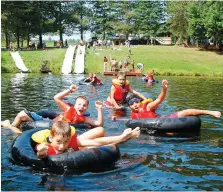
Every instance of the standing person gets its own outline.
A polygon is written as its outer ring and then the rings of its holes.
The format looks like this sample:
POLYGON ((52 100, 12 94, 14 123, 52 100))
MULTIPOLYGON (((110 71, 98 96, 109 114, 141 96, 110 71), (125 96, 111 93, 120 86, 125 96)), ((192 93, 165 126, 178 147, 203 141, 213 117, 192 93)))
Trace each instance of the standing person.
MULTIPOLYGON (((56 103, 62 111, 62 112, 59 116, 54 119, 56 121, 63 121, 75 124, 81 123, 85 123, 90 125, 94 127, 103 126, 104 122, 104 120, 102 111, 103 103, 99 101, 95 102, 95 106, 98 112, 98 116, 97 120, 92 119, 89 117, 85 117, 84 115, 88 108, 89 103, 88 99, 84 96, 79 96, 75 99, 74 104, 75 105, 72 105, 64 101, 64 98, 68 95, 76 91, 77 91, 78 87, 75 85, 71 85, 69 88, 61 92, 54 96, 54 99, 56 103)), ((1 122, 1 126, 6 127, 10 127, 13 129, 17 129, 18 126, 23 122, 29 122, 33 121, 44 120, 44 118, 36 113, 34 112, 30 112, 26 110, 22 110, 24 111, 19 112, 15 118, 12 124, 11 125, 9 120, 6 120, 1 122)))
POLYGON ((131 45, 129 40, 128 47, 128 52, 130 56, 131 54, 131 45))
POLYGON ((134 71, 135 66, 135 61, 133 59, 132 64, 131 62, 133 73, 135 70, 134 71))
POLYGON ((144 64, 142 63, 137 63, 136 65, 140 73, 141 71, 142 73, 144 66, 144 64))
POLYGON ((140 99, 136 98, 133 98, 128 101, 129 106, 132 111, 131 116, 132 119, 154 118, 177 118, 189 116, 209 115, 219 118, 221 117, 221 113, 218 111, 214 111, 195 109, 188 109, 184 110, 171 114, 167 116, 159 116, 155 111, 157 108, 163 101, 166 95, 167 90, 168 86, 168 82, 167 80, 163 80, 162 83, 162 89, 160 94, 157 99, 153 101, 149 101, 145 102, 142 104, 140 103, 140 99))
POLYGON ((104 73, 105 71, 106 73, 107 69, 108 60, 106 56, 104 58, 104 73))
POLYGON ((118 65, 119 71, 122 71, 122 60, 120 60, 118 65))
POLYGON ((38 45, 36 41, 35 42, 35 49, 37 50, 38 45))
POLYGON ((127 71, 127 67, 129 63, 128 59, 130 58, 128 55, 124 61, 123 65, 125 73, 127 71))
POLYGON ((126 75, 122 72, 118 72, 117 79, 113 79, 111 88, 110 93, 106 101, 105 100, 105 105, 108 107, 113 107, 117 109, 123 108, 123 106, 126 102, 126 98, 129 92, 130 92, 135 95, 136 95, 142 99, 146 99, 143 95, 131 88, 128 80, 126 80, 126 75))
POLYGON ((114 57, 111 61, 111 71, 115 71, 116 65, 116 59, 114 57))

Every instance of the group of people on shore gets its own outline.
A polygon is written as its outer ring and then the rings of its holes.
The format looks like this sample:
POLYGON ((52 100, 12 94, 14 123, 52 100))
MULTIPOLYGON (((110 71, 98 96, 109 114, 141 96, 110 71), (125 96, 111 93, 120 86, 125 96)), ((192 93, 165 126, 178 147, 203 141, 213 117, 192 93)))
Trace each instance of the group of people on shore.
POLYGON ((111 71, 116 72, 114 71, 123 72, 128 72, 126 71, 135 72, 142 72, 143 68, 143 64, 142 63, 138 63, 136 64, 135 60, 129 61, 130 60, 130 56, 128 56, 122 61, 121 59, 119 62, 114 58, 113 58, 109 61, 107 57, 105 55, 103 59, 104 65, 104 72, 111 71))
MULTIPOLYGON (((112 80, 112 84, 109 95, 104 103, 96 100, 95 105, 98 115, 97 119, 93 119, 84 115, 89 106, 89 100, 84 96, 79 96, 74 100, 74 104, 72 106, 63 99, 70 94, 77 91, 78 87, 72 84, 69 88, 62 91, 54 96, 54 100, 61 110, 63 112, 57 117, 56 117, 48 135, 44 136, 45 139, 40 143, 38 143, 35 149, 39 158, 43 158, 52 155, 63 153, 68 148, 72 148, 74 151, 106 145, 117 144, 139 137, 141 128, 137 127, 133 129, 129 128, 125 129, 122 134, 115 136, 105 136, 103 110, 103 106, 110 107, 114 109, 123 109, 127 104, 131 110, 131 119, 156 118, 176 118, 188 116, 210 115, 217 118, 221 118, 221 112, 217 111, 194 109, 187 109, 173 113, 167 116, 161 116, 156 113, 156 109, 164 101, 168 88, 168 81, 164 79, 161 84, 162 88, 158 97, 154 100, 146 98, 144 95, 131 88, 130 83, 126 78, 125 73, 119 72, 116 78, 112 80), (95 128, 93 128, 80 135, 72 134, 71 128, 69 123, 86 123, 95 128), (129 100, 127 97, 128 93, 133 93, 129 100)), ((44 120, 44 118, 36 113, 25 110, 19 112, 11 124, 9 120, 1 121, 1 127, 9 128, 14 132, 19 134, 23 132, 19 129, 19 125, 23 122, 26 122, 44 120)))

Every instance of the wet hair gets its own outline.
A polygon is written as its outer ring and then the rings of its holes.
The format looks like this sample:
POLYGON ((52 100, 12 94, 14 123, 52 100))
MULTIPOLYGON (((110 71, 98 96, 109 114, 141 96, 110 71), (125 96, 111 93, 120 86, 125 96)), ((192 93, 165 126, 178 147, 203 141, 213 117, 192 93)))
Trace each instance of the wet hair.
POLYGON ((140 98, 140 97, 133 94, 134 95, 130 95, 126 100, 129 107, 130 106, 131 100, 138 99, 139 101, 140 102, 144 100, 140 98))
POLYGON ((126 80, 126 74, 123 72, 118 72, 117 77, 117 78, 120 77, 124 77, 126 80))
POLYGON ((64 137, 71 137, 71 128, 69 124, 69 123, 62 121, 57 121, 53 123, 51 127, 50 133, 52 137, 56 136, 57 135, 62 135, 64 137))
POLYGON ((75 104, 78 98, 79 100, 79 98, 84 100, 88 103, 86 104, 89 105, 89 99, 88 101, 87 97, 83 96, 80 96, 76 97, 76 98, 74 102, 75 104))

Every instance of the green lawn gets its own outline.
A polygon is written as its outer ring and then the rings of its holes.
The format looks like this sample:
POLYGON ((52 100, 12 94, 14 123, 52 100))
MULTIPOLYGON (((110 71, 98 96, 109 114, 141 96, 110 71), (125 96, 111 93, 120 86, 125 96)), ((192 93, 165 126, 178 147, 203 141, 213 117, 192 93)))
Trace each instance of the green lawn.
MULTIPOLYGON (((195 48, 188 48, 173 46, 132 46, 132 53, 129 60, 130 62, 134 59, 136 63, 144 63, 144 74, 150 70, 155 70, 156 75, 202 75, 219 76, 223 75, 223 55, 215 52, 205 51, 201 51, 195 48)), ((39 51, 19 51, 26 66, 34 73, 38 73, 41 67, 41 63, 44 59, 50 61, 50 65, 51 69, 54 74, 58 74, 60 73, 66 49, 49 49, 49 51, 37 50, 39 51)), ((99 49, 95 52, 91 49, 86 49, 86 53, 85 62, 86 73, 92 72, 99 73, 103 73, 103 59, 105 55, 108 58, 115 58, 119 61, 122 60, 122 63, 126 57, 128 53, 128 49, 122 45, 121 50, 99 49)), ((1 69, 2 73, 15 73, 18 72, 12 59, 9 51, 1 51, 1 69)))
MULTIPOLYGON (((213 76, 218 75, 218 76, 223 74, 223 54, 221 55, 215 52, 204 51, 200 51, 195 48, 188 48, 173 46, 137 46, 132 48, 132 55, 130 55, 130 61, 135 60, 136 63, 144 63, 144 72, 154 69, 157 75, 209 75, 213 76)), ((128 53, 128 49, 124 46, 119 50, 96 50, 96 55, 92 50, 88 50, 88 53, 86 57, 86 65, 87 71, 99 72, 103 72, 103 57, 106 56, 109 58, 116 58, 118 62, 125 59, 128 53)))

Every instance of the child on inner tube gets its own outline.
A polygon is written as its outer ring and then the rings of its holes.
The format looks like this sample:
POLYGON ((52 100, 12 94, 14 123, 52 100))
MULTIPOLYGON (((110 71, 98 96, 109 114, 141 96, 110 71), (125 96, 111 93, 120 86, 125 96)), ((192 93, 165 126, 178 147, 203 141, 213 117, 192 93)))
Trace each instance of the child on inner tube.
POLYGON ((97 77, 95 73, 89 73, 89 77, 84 80, 84 82, 89 83, 95 84, 96 85, 103 84, 101 80, 97 77))
MULTIPOLYGON (((100 136, 104 136, 104 131, 100 131, 102 130, 100 126, 103 126, 104 122, 102 109, 103 105, 103 103, 99 101, 94 102, 97 110, 98 110, 98 119, 96 120, 92 119, 89 117, 85 117, 84 115, 88 108, 89 103, 88 99, 84 96, 79 96, 75 99, 74 103, 74 107, 64 101, 64 98, 71 93, 77 91, 78 87, 75 85, 71 85, 70 88, 63 91, 54 96, 54 99, 57 104, 62 111, 62 112, 64 112, 54 119, 56 121, 64 121, 66 122, 75 124, 80 123, 85 123, 91 125, 89 126, 98 127, 100 136)), ((29 121, 33 121, 44 120, 44 118, 36 113, 34 112, 30 112, 26 110, 22 110, 24 111, 19 112, 15 118, 12 124, 11 125, 9 119, 2 122, 1 121, 1 126, 3 127, 10 128, 16 132, 21 133, 20 129, 16 129, 22 122, 29 121)))
POLYGON ((120 71, 117 75, 117 79, 113 79, 112 81, 113 85, 111 86, 111 90, 109 95, 106 101, 105 100, 105 105, 108 107, 113 107, 117 109, 121 109, 125 103, 126 102, 126 98, 129 92, 130 92, 133 94, 138 96, 142 99, 146 99, 143 95, 136 91, 131 88, 129 83, 127 79, 126 81, 126 77, 125 73, 121 72, 120 71))
POLYGON ((98 137, 90 132, 94 132, 94 128, 86 132, 81 135, 77 136, 75 132, 67 122, 59 121, 58 122, 54 122, 50 130, 42 130, 37 132, 32 135, 32 139, 37 143, 36 147, 37 155, 40 158, 44 158, 48 156, 49 155, 54 155, 62 153, 66 151, 66 149, 70 148, 75 151, 79 150, 80 149, 93 148, 102 146, 107 145, 114 145, 122 143, 130 139, 138 138, 140 134, 140 131, 139 126, 132 130, 131 128, 125 129, 121 135, 113 136, 102 137, 98 137), (39 138, 41 138, 41 142, 40 140, 39 138), (88 136, 93 135, 90 137, 88 136), (45 132, 48 131, 47 133, 45 132))
POLYGON ((150 99, 143 101, 145 102, 141 103, 139 98, 135 97, 131 98, 128 102, 129 106, 130 107, 132 111, 131 114, 131 118, 134 119, 153 118, 178 118, 188 116, 210 115, 220 119, 221 115, 221 112, 217 111, 213 111, 196 109, 188 109, 184 110, 171 114, 167 116, 159 116, 155 111, 159 105, 160 104, 161 104, 164 99, 165 98, 168 86, 168 82, 167 80, 163 80, 162 83, 162 89, 160 94, 157 99, 153 100, 155 101, 148 100, 150 99))

